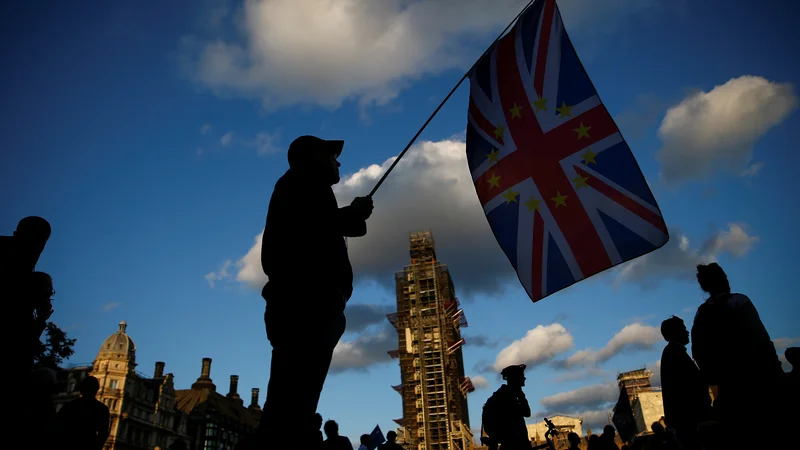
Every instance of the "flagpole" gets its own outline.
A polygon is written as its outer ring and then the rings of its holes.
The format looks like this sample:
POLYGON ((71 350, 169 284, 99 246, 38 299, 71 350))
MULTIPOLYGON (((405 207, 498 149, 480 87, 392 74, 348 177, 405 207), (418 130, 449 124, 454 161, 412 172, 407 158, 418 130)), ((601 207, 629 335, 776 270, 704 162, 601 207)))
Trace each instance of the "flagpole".
POLYGON ((531 0, 504 29, 491 44, 461 78, 428 118, 421 127, 395 159, 387 170, 381 177, 368 195, 371 198, 375 193, 405 154, 410 148, 432 120, 454 93, 467 78, 475 65, 484 57, 505 34, 506 32, 517 20, 536 0, 531 0))

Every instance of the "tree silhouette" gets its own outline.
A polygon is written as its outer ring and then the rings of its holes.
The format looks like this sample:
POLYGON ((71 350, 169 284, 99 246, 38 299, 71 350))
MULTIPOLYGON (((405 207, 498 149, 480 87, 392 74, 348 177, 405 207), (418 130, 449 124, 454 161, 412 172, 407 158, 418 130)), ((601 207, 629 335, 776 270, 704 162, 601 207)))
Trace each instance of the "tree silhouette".
POLYGON ((70 339, 65 332, 52 322, 48 322, 45 329, 46 339, 44 343, 40 341, 34 358, 34 363, 35 367, 43 367, 55 369, 65 360, 74 354, 73 347, 77 339, 70 339))

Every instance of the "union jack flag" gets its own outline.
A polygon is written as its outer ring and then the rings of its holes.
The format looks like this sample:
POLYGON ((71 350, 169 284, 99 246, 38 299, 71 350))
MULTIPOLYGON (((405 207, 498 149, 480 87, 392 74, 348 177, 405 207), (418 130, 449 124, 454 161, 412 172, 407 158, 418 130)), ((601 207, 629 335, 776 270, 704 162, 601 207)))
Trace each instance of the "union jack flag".
POLYGON ((655 199, 631 151, 599 97, 567 35, 555 0, 538 0, 523 13, 510 32, 496 43, 475 65, 469 75, 471 88, 467 129, 467 159, 477 193, 495 237, 516 271, 522 284, 534 302, 597 273, 650 252, 664 245, 669 239, 667 228, 655 199))

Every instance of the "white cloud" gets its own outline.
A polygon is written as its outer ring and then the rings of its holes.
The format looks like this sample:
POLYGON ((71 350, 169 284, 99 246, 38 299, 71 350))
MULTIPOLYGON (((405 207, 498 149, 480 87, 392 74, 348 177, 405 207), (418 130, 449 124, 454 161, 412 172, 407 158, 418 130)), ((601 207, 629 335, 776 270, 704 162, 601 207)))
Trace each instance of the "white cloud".
POLYGON ((618 354, 634 350, 643 350, 652 348, 655 344, 663 340, 659 328, 645 325, 634 323, 626 326, 614 335, 604 347, 598 350, 590 349, 581 350, 575 353, 566 359, 566 367, 583 366, 593 366, 607 361, 618 354))
POLYGON ((346 341, 340 340, 334 350, 330 370, 335 373, 350 370, 364 371, 372 365, 393 362, 387 351, 397 348, 397 336, 392 328, 386 326, 373 333, 364 334, 352 341, 346 341))
POLYGON ((552 395, 541 399, 540 403, 549 411, 559 411, 567 413, 579 410, 603 405, 617 400, 619 395, 619 389, 616 383, 611 382, 587 386, 573 390, 552 395))
POLYGON ((263 156, 279 152, 284 149, 277 144, 280 137, 280 133, 259 132, 252 141, 248 141, 247 145, 255 147, 258 155, 263 156))
POLYGON ((732 79, 708 92, 699 92, 689 96, 677 105, 669 109, 659 128, 659 133, 663 146, 656 156, 662 164, 662 178, 667 182, 677 182, 689 179, 705 177, 719 169, 740 174, 752 160, 754 145, 762 135, 781 122, 796 108, 798 103, 791 84, 771 82, 761 77, 747 75, 732 79))
POLYGON ((740 177, 748 179, 753 178, 762 170, 766 163, 761 162, 757 162, 750 165, 744 170, 740 173, 740 177))
POLYGON ((478 375, 479 376, 474 376, 470 377, 471 380, 476 390, 488 388, 489 386, 488 380, 484 376, 478 375))
POLYGON ((546 326, 540 325, 533 329, 529 330, 523 338, 515 341, 498 353, 493 368, 497 372, 510 365, 525 364, 529 367, 535 367, 551 361, 559 354, 573 348, 573 338, 567 330, 560 324, 551 324, 546 326))
POLYGON ((201 126, 200 133, 204 135, 206 134, 212 130, 212 125, 210 124, 205 124, 201 126))
POLYGON ((211 272, 205 275, 204 277, 207 281, 212 289, 216 287, 216 282, 229 278, 231 274, 230 274, 229 270, 232 265, 232 261, 226 260, 222 265, 219 271, 215 272, 211 272))
POLYGON ((227 146, 231 144, 233 136, 233 132, 226 132, 220 139, 220 144, 223 146, 227 146))
MULTIPOLYGON (((363 104, 376 103, 381 104, 391 100, 411 81, 425 74, 434 74, 454 67, 465 68, 477 58, 494 37, 526 4, 528 0, 387 0, 366 2, 362 0, 246 0, 238 15, 218 14, 215 23, 229 23, 236 29, 226 34, 210 26, 207 37, 185 36, 181 44, 181 57, 188 74, 198 83, 224 96, 241 96, 261 99, 266 107, 278 107, 298 103, 337 107, 346 99, 357 99, 363 104), (241 36, 241 41, 223 38, 230 35, 241 36)), ((622 18, 652 6, 653 2, 638 0, 561 0, 559 5, 568 29, 574 33, 606 32, 622 18)))
MULTIPOLYGON (((461 293, 479 292, 498 292, 507 281, 515 279, 513 269, 496 242, 478 201, 466 162, 465 142, 458 140, 446 140, 437 142, 423 141, 411 148, 375 195, 375 210, 368 222, 368 234, 362 238, 348 240, 350 257, 357 279, 372 279, 393 288, 393 274, 409 263, 408 232, 430 229, 434 234, 438 259, 447 263, 461 293)), ((346 205, 355 197, 367 194, 395 158, 391 158, 380 165, 371 165, 343 178, 334 188, 340 205, 346 205)), ((259 234, 247 254, 237 262, 237 280, 260 290, 266 281, 260 262, 261 235, 259 234)))
POLYGON ((107 303, 102 306, 102 310, 106 312, 115 309, 121 305, 121 302, 111 302, 107 303))
POLYGON ((693 248, 687 236, 683 235, 679 229, 673 227, 670 231, 671 237, 667 244, 658 250, 626 263, 617 272, 615 283, 633 282, 649 288, 655 286, 667 278, 691 279, 694 277, 696 265, 715 261, 722 255, 728 255, 740 257, 748 253, 759 240, 758 236, 749 234, 747 224, 731 223, 726 230, 719 230, 707 239, 705 243, 699 248, 693 248))

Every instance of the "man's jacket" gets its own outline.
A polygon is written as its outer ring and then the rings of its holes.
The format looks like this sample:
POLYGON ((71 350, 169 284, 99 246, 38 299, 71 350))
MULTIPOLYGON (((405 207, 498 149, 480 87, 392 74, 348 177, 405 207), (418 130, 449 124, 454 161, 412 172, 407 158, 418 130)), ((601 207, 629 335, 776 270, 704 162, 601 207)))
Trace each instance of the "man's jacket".
POLYGON ((304 310, 318 308, 326 311, 344 309, 344 302, 351 296, 353 288, 353 274, 344 237, 358 237, 366 235, 366 222, 350 207, 339 208, 331 186, 289 169, 276 183, 270 202, 262 242, 261 260, 263 269, 269 280, 262 293, 267 302, 292 303, 280 306, 289 307, 300 307, 295 302, 311 302, 302 305, 304 310))

